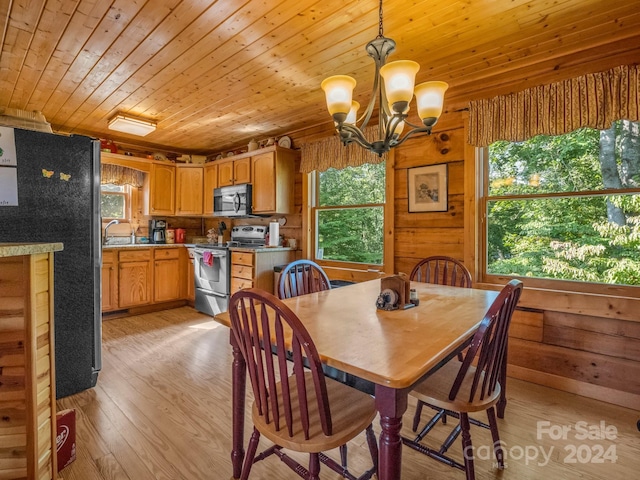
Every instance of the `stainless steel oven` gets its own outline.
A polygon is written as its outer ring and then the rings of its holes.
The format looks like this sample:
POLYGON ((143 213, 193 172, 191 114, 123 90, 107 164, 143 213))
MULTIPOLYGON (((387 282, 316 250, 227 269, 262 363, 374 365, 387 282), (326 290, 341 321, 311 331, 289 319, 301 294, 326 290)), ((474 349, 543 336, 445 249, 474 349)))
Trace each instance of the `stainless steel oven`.
POLYGON ((194 249, 195 307, 198 311, 211 315, 227 311, 230 292, 230 253, 228 247, 209 245, 196 245, 194 249))
POLYGON ((195 310, 211 315, 227 311, 230 294, 231 264, 231 256, 230 245, 237 247, 260 247, 265 245, 267 227, 259 225, 237 225, 232 228, 231 235, 231 241, 228 245, 196 244, 193 249, 194 257, 195 301, 195 310))

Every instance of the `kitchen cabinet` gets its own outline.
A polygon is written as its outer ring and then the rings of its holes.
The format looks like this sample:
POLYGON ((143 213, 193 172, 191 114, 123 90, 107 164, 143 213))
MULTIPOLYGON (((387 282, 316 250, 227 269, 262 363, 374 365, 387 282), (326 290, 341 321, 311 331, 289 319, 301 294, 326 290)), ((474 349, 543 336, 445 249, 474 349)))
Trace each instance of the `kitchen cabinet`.
POLYGON ((102 311, 106 312, 118 309, 118 296, 117 255, 115 251, 103 251, 102 260, 102 311))
POLYGON ((213 204, 214 202, 214 189, 218 187, 218 166, 216 162, 210 162, 204 166, 204 176, 203 199, 203 215, 212 217, 214 208, 213 204))
POLYGON ((175 215, 181 215, 199 216, 203 214, 204 167, 200 165, 186 164, 188 165, 176 165, 176 204, 175 215))
POLYGON ((172 164, 152 163, 150 169, 149 175, 145 176, 145 213, 152 216, 161 215, 174 215, 175 211, 176 171, 176 167, 172 164))
POLYGON ((234 249, 231 250, 231 283, 230 290, 232 294, 241 289, 248 288, 260 288, 269 292, 274 292, 274 266, 279 265, 287 264, 295 259, 295 251, 290 249, 265 249, 250 250, 234 249))
POLYGON ((251 183, 251 157, 242 157, 244 158, 222 160, 217 162, 218 166, 218 185, 219 187, 237 184, 251 183))
POLYGON ((154 250, 154 267, 153 271, 154 289, 153 299, 154 303, 177 300, 181 299, 180 270, 180 252, 178 248, 159 248, 154 250))
POLYGON ((118 304, 119 308, 126 308, 143 305, 151 303, 152 297, 152 250, 144 248, 117 252, 119 253, 118 273, 118 304))
POLYGON ((186 279, 186 297, 189 302, 193 305, 195 302, 195 262, 193 248, 188 248, 187 251, 186 268, 187 266, 186 279))
POLYGON ((0 246, 0 410, 2 417, 0 424, 0 479, 29 479, 48 480, 57 479, 55 358, 54 343, 54 250, 62 250, 62 244, 37 244, 0 246))
POLYGON ((289 214, 294 212, 295 164, 298 155, 297 151, 275 147, 270 150, 252 157, 253 198, 252 211, 257 214, 289 214))

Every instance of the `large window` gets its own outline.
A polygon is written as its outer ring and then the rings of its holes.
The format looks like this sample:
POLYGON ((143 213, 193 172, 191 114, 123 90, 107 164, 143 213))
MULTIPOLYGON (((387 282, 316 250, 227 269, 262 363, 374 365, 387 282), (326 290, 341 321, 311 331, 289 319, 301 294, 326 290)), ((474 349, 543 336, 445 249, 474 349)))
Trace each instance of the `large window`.
POLYGON ((130 186, 125 186, 110 184, 103 184, 101 187, 101 215, 103 219, 115 219, 124 220, 128 219, 130 210, 129 206, 130 190, 130 186))
POLYGON ((340 170, 330 169, 317 175, 316 196, 314 212, 315 224, 315 260, 330 261, 375 265, 383 265, 385 182, 385 163, 378 164, 367 164, 357 167, 348 167, 340 170))
POLYGON ((562 136, 538 136, 524 142, 496 142, 488 148, 487 171, 483 204, 486 213, 485 232, 485 272, 489 280, 492 274, 624 285, 640 285, 640 132, 638 123, 618 121, 608 130, 581 129, 562 136))

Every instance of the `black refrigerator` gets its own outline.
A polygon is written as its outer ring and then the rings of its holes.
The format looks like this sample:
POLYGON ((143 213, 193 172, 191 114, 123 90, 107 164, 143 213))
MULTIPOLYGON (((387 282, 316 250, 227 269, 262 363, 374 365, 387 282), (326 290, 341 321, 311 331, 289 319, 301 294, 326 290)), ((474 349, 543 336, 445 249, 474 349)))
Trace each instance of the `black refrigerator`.
POLYGON ((18 206, 0 206, 0 242, 63 242, 63 250, 54 254, 54 313, 56 398, 64 397, 95 386, 101 365, 101 254, 100 209, 100 141, 80 135, 66 136, 14 128, 17 166, 4 168, 16 168, 18 206))

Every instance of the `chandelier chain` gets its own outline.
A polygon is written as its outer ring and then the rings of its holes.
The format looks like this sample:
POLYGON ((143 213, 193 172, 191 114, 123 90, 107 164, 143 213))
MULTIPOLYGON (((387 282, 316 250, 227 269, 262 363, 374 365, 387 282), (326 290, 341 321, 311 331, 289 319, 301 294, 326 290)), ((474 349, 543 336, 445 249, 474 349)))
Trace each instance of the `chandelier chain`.
POLYGON ((382 38, 384 37, 383 32, 383 7, 382 0, 380 0, 379 7, 379 33, 378 38, 382 38))

